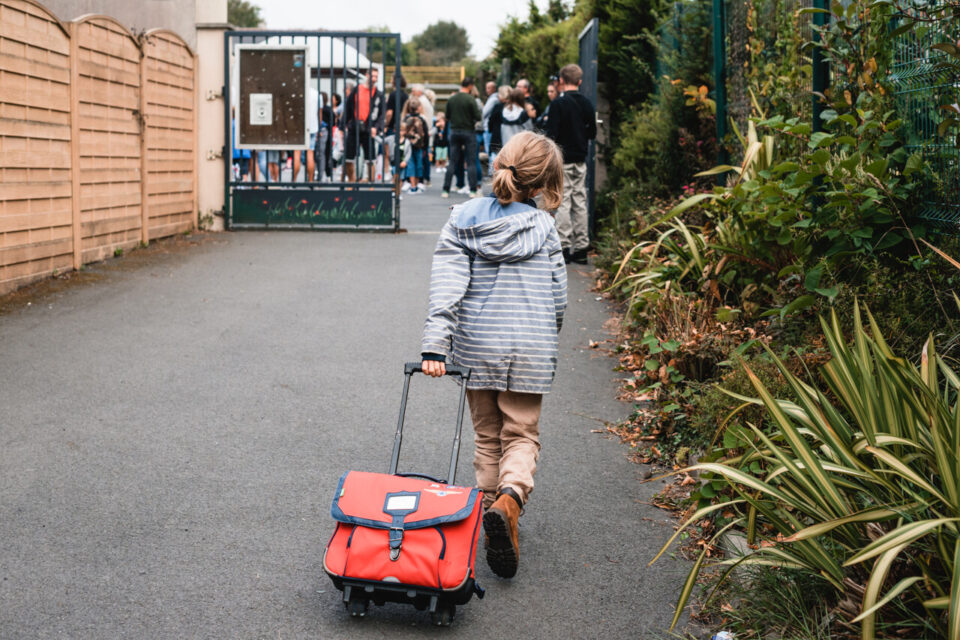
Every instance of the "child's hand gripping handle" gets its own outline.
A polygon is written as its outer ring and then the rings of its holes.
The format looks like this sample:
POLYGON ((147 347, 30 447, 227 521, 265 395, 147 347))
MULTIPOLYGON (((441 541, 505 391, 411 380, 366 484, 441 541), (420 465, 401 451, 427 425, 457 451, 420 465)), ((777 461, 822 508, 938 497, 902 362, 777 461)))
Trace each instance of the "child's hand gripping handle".
MULTIPOLYGON (((455 375, 461 378, 461 387, 456 427, 448 476, 449 479, 441 482, 454 484, 459 453, 463 416, 466 403, 466 382, 470 377, 471 371, 469 367, 462 367, 451 365, 446 367, 445 375, 455 375)), ((405 364, 405 376, 399 416, 389 473, 396 474, 398 465, 404 420, 410 380, 413 373, 423 371, 421 362, 410 362, 405 364)))
MULTIPOLYGON (((445 365, 445 375, 456 375, 465 380, 470 378, 470 369, 467 367, 461 367, 454 365, 445 365)), ((417 372, 423 372, 422 362, 410 362, 405 364, 405 374, 410 375, 417 372)))

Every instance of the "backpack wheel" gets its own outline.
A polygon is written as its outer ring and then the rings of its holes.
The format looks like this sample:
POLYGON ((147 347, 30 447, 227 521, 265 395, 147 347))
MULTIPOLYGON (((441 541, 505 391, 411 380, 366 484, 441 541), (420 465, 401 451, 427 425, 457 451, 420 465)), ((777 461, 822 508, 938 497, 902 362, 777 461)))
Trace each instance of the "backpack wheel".
POLYGON ((368 600, 356 598, 352 598, 346 605, 351 617, 360 618, 365 617, 369 604, 368 600))
POLYGON ((455 616, 455 605, 450 604, 438 607, 436 611, 431 614, 431 620, 434 625, 443 627, 450 626, 455 616))

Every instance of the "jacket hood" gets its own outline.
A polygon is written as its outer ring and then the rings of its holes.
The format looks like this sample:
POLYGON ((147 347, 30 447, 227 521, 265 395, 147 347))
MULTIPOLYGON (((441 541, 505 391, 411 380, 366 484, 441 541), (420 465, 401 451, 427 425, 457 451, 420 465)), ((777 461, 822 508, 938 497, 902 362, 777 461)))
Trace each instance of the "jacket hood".
POLYGON ((515 262, 525 260, 538 253, 547 240, 554 223, 549 214, 523 203, 513 203, 503 206, 493 197, 476 198, 454 208, 452 220, 458 240, 463 247, 487 260, 498 262, 515 262))
POLYGON ((521 120, 525 112, 522 107, 515 105, 506 105, 502 112, 502 117, 505 122, 510 123, 515 123, 520 120, 521 120))

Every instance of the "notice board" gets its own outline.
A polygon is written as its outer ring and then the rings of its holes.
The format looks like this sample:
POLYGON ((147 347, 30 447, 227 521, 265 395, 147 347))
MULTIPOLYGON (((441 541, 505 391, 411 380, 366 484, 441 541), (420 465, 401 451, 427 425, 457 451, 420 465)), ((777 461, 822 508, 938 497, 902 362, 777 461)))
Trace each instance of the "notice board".
POLYGON ((289 150, 308 149, 309 141, 306 118, 306 95, 309 79, 306 46, 237 45, 237 57, 239 84, 239 104, 235 115, 238 133, 235 148, 246 149, 289 150))

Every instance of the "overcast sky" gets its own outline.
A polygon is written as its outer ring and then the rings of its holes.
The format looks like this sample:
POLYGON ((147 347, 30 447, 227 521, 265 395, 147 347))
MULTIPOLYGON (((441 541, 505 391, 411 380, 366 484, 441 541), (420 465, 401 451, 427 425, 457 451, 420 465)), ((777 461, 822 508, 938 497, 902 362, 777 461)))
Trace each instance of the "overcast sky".
MULTIPOLYGON (((485 58, 492 50, 501 25, 512 15, 526 20, 529 0, 251 0, 261 8, 266 28, 279 29, 361 30, 370 26, 387 25, 395 32, 399 32, 405 43, 430 24, 443 20, 456 22, 467 30, 473 56, 479 59, 485 58)), ((544 9, 548 1, 538 0, 537 5, 544 9)))

